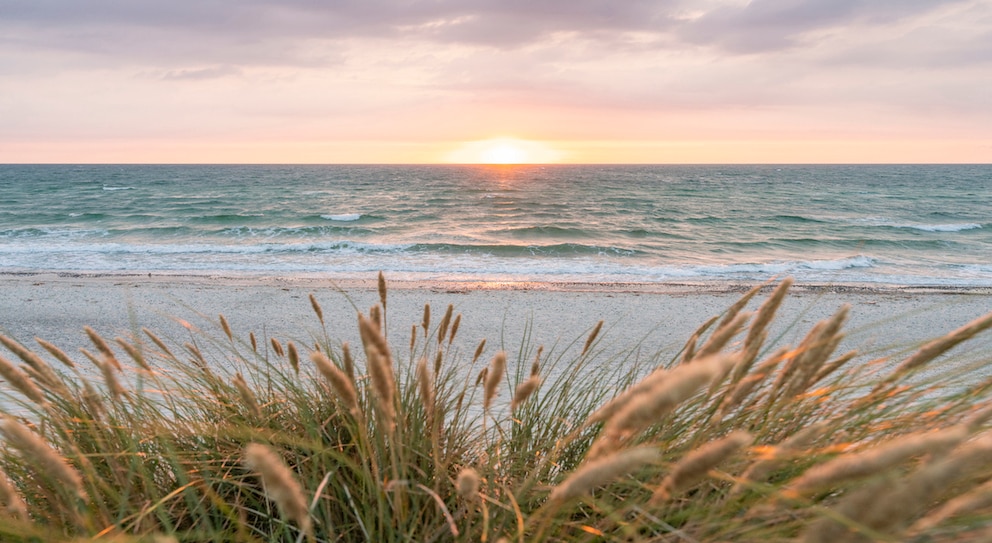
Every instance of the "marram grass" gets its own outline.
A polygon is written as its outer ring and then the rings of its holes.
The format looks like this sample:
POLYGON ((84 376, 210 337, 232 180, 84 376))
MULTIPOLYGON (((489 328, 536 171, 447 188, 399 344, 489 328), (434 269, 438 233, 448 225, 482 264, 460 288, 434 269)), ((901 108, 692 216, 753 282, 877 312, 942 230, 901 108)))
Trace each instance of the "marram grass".
MULTIPOLYGON (((322 541, 977 541, 992 538, 992 407, 992 380, 986 372, 921 379, 917 372, 960 343, 992 327, 992 314, 977 320, 905 357, 884 364, 839 351, 847 309, 812 327, 797 345, 767 344, 768 328, 791 282, 785 280, 759 305, 757 288, 723 314, 701 326, 681 352, 646 358, 635 349, 609 357, 599 345, 600 322, 569 348, 545 351, 522 340, 517 352, 485 352, 485 343, 465 351, 455 336, 461 319, 450 306, 433 328, 430 307, 410 318, 411 338, 392 342, 385 334, 387 287, 379 280, 380 304, 356 319, 363 343, 356 358, 345 343, 239 336, 222 316, 215 334, 193 330, 192 342, 170 344, 147 329, 139 336, 108 341, 87 327, 94 351, 77 360, 42 339, 37 350, 8 337, 0 338, 10 356, 0 358, 0 541, 322 541)), ((323 327, 323 311, 316 296, 309 299, 323 327)))

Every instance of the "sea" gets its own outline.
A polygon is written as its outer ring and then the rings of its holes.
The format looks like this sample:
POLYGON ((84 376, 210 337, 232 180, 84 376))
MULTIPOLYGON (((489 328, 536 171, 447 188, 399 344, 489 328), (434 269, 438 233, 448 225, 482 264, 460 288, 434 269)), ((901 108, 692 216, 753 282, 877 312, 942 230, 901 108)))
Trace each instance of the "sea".
POLYGON ((0 165, 0 275, 49 272, 64 274, 153 274, 285 277, 372 278, 378 271, 398 280, 572 283, 749 283, 788 276, 809 284, 974 287, 992 287, 992 165, 521 165, 0 165))

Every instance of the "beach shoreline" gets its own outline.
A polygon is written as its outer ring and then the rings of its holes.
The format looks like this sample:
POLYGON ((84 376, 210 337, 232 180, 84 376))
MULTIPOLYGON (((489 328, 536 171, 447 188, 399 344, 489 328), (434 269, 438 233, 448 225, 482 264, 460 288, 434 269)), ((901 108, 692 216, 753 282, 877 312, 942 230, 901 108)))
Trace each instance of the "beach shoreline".
MULTIPOLYGON (((309 296, 312 292, 323 308, 327 335, 333 340, 359 344, 355 315, 379 302, 376 277, 340 279, 312 277, 284 277, 147 274, 88 274, 39 272, 35 273, 0 273, 0 331, 26 344, 38 336, 72 352, 90 345, 82 329, 89 325, 107 338, 124 337, 146 327, 178 344, 196 337, 189 329, 201 330, 207 337, 221 338, 218 315, 223 314, 237 335, 246 339, 250 330, 261 338, 278 338, 306 345, 325 333, 311 308, 309 296)), ((395 348, 406 350, 411 328, 421 322, 424 304, 430 304, 435 324, 450 303, 463 317, 459 334, 460 349, 470 353, 478 342, 486 338, 488 354, 499 348, 515 351, 523 344, 541 345, 561 351, 576 347, 600 319, 604 321, 603 346, 618 351, 635 349, 643 353, 676 353, 702 322, 723 312, 753 285, 728 284, 524 283, 389 280, 387 294, 388 329, 395 348)), ((992 288, 877 288, 847 285, 796 285, 784 303, 772 331, 782 342, 794 344, 817 321, 828 317, 845 304, 851 305, 845 345, 871 355, 897 355, 992 311, 992 288)), ((967 346, 976 357, 992 348, 991 340, 982 337, 967 346)), ((759 294, 748 306, 754 310, 767 293, 759 294)))
MULTIPOLYGON (((756 286, 767 283, 770 290, 778 280, 763 281, 663 281, 653 282, 484 280, 444 279, 396 279, 387 277, 390 290, 448 290, 457 292, 477 290, 575 292, 600 292, 662 294, 709 294, 744 293, 756 286)), ((319 274, 291 274, 285 275, 257 274, 179 273, 157 272, 98 272, 0 271, 0 280, 19 279, 42 281, 129 281, 152 284, 173 284, 182 283, 248 286, 288 285, 295 287, 336 288, 343 291, 377 289, 377 278, 370 273, 368 278, 357 277, 353 274, 338 276, 319 274)), ((992 295, 992 286, 935 285, 903 285, 880 283, 833 283, 801 282, 793 285, 792 292, 819 293, 823 292, 863 294, 957 294, 992 295)))

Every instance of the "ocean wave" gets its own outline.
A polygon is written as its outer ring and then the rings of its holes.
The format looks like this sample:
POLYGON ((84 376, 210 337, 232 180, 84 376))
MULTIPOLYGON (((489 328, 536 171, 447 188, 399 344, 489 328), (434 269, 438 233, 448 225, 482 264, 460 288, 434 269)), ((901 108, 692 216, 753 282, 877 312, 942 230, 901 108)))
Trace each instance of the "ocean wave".
POLYGON ((949 223, 947 224, 905 224, 893 225, 893 227, 900 228, 912 229, 930 232, 955 232, 982 228, 982 224, 972 223, 949 223))
POLYGON ((88 220, 98 220, 107 218, 108 215, 106 213, 98 212, 70 212, 67 217, 74 218, 82 218, 88 220))
POLYGON ((223 245, 155 245, 91 244, 83 245, 25 244, 21 247, 0 244, 0 270, 118 271, 139 272, 160 270, 198 273, 271 274, 310 274, 351 276, 384 271, 394 278, 413 277, 453 280, 460 277, 473 280, 586 281, 656 282, 763 281, 773 277, 794 276, 797 280, 830 283, 867 283, 992 285, 992 267, 982 265, 906 268, 878 262, 865 254, 846 258, 733 263, 666 261, 650 258, 606 258, 590 253, 578 253, 569 258, 546 258, 518 248, 518 254, 493 252, 480 245, 469 251, 449 246, 406 244, 372 244, 344 241, 333 243, 307 244, 223 245))
POLYGON ((501 235, 507 235, 519 239, 544 239, 567 238, 571 239, 588 238, 592 236, 589 232, 580 228, 572 228, 556 226, 534 226, 513 228, 491 231, 492 234, 501 235))
POLYGON ((75 240, 83 238, 102 237, 109 235, 110 231, 103 229, 77 229, 61 227, 30 227, 26 228, 18 228, 6 230, 0 230, 0 239, 11 239, 18 240, 25 239, 32 242, 35 240, 53 240, 62 241, 75 240))
POLYGON ((409 250, 413 252, 430 253, 455 254, 482 255, 513 258, 526 257, 549 257, 604 256, 630 257, 646 254, 639 250, 621 247, 588 245, 573 243, 564 243, 540 245, 492 244, 449 244, 445 243, 431 244, 420 243, 410 246, 409 250))
POLYGON ((918 223, 898 222, 889 218, 879 217, 867 217, 857 221, 867 223, 872 226, 902 229, 907 229, 930 232, 955 232, 983 228, 983 225, 971 222, 967 223, 918 223))
POLYGON ((617 247, 603 247, 569 243, 545 245, 511 245, 424 243, 375 243, 350 240, 332 240, 316 242, 274 243, 236 243, 228 244, 206 243, 173 244, 125 243, 37 243, 0 246, 0 254, 35 253, 63 254, 76 253, 105 253, 109 255, 140 254, 180 255, 237 254, 247 255, 270 254, 313 254, 336 255, 371 254, 394 254, 481 257, 502 257, 526 261, 534 257, 617 256, 622 257, 639 255, 640 251, 617 247))
POLYGON ((137 255, 211 255, 248 255, 302 253, 338 253, 342 254, 365 253, 391 253, 404 251, 410 248, 411 244, 371 244, 346 241, 321 243, 306 243, 218 244, 204 243, 170 244, 89 243, 12 245, 0 246, 0 254, 76 254, 137 255))
POLYGON ((786 222, 793 223, 824 223, 829 222, 824 220, 800 215, 777 215, 771 218, 776 221, 786 222))
POLYGON ((695 273, 704 273, 718 275, 734 275, 743 273, 772 274, 776 275, 781 274, 795 273, 805 271, 838 271, 857 268, 873 268, 876 264, 875 259, 864 255, 860 255, 852 257, 837 259, 828 259, 797 261, 781 261, 761 263, 744 263, 721 265, 699 266, 694 269, 695 273))
POLYGON ((239 226, 204 232, 205 235, 215 236, 240 242, 251 240, 272 240, 279 239, 291 243, 294 239, 298 243, 305 243, 320 239, 333 238, 329 241, 334 241, 344 235, 361 235, 370 233, 370 230, 355 226, 333 225, 286 227, 282 226, 253 226, 239 225, 239 226))
POLYGON ((323 214, 319 216, 326 220, 342 222, 349 222, 356 221, 362 218, 363 215, 359 213, 354 213, 350 214, 323 214))
POLYGON ((101 190, 108 191, 109 191, 132 190, 134 190, 134 187, 130 186, 110 186, 104 185, 101 190))

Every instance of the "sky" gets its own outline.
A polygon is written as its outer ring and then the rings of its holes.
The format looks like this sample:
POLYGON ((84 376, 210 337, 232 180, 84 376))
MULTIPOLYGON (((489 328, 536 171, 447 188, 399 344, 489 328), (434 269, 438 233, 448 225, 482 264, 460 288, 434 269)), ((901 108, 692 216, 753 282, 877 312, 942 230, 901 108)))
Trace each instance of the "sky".
POLYGON ((0 0, 0 162, 115 163, 427 163, 460 162, 672 163, 833 163, 992 162, 992 0, 63 0, 0 0))

